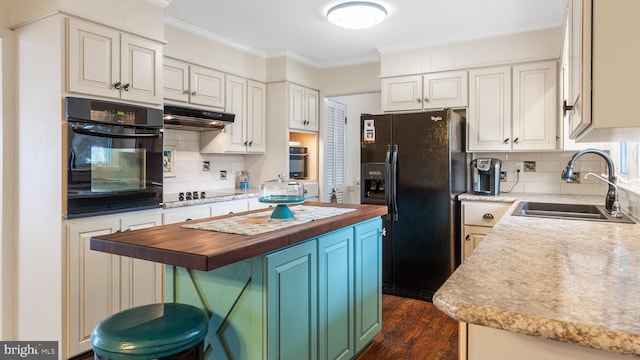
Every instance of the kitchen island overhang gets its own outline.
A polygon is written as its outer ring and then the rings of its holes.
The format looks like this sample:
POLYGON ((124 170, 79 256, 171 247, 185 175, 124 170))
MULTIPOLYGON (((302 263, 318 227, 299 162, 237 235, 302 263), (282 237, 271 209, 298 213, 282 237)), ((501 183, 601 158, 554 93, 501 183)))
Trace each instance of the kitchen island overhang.
MULTIPOLYGON (((90 248, 93 250, 197 270, 210 271, 230 264, 292 245, 360 222, 387 214, 387 206, 326 203, 305 203, 305 205, 356 209, 348 213, 256 235, 241 235, 183 228, 184 223, 173 224, 101 236, 91 237, 90 248)), ((232 214, 198 220, 201 221, 235 216, 238 214, 232 214)), ((247 212, 252 213, 264 212, 264 208, 247 212)))

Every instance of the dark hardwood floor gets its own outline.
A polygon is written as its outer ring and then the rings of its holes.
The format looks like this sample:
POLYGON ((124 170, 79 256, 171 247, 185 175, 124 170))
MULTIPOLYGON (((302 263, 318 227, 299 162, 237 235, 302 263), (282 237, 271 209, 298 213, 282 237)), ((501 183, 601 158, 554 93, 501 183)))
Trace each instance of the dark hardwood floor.
POLYGON ((458 322, 450 318, 440 311, 430 302, 388 295, 383 295, 382 313, 383 319, 383 327, 381 332, 375 337, 370 345, 358 356, 356 360, 454 360, 458 359, 458 322))
MULTIPOLYGON (((373 339, 371 343, 355 360, 458 360, 458 323, 435 308, 431 302, 400 297, 384 294, 383 299, 383 327, 381 332, 373 339)), ((92 360, 94 355, 90 352, 74 358, 74 360, 92 360)))

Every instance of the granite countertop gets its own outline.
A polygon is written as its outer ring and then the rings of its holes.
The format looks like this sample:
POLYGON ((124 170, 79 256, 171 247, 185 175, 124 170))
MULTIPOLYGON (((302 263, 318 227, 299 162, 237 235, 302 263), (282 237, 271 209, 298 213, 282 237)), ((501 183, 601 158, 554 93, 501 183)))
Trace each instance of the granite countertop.
POLYGON ((627 354, 640 355, 640 225, 514 216, 510 216, 520 200, 603 204, 604 196, 584 196, 517 194, 494 197, 463 194, 460 200, 501 201, 514 203, 483 241, 435 294, 433 300, 434 305, 449 316, 459 321, 627 354))

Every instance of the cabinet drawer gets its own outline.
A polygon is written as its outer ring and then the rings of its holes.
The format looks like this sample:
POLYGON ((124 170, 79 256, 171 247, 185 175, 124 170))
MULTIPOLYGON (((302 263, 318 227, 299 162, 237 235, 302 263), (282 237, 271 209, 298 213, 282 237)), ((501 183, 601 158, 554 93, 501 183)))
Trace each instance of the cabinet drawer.
POLYGON ((462 206, 463 216, 463 223, 466 225, 494 226, 510 207, 512 203, 497 203, 475 202, 464 202, 462 206))

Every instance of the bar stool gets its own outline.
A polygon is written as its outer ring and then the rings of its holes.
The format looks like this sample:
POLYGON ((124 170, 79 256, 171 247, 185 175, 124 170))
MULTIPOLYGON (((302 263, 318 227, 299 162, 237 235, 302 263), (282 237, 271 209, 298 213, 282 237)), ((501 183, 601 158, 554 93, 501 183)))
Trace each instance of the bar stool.
POLYGON ((208 329, 208 317, 204 311, 191 305, 176 303, 158 303, 131 308, 115 314, 102 321, 96 326, 91 335, 91 341, 95 359, 123 360, 128 359, 140 360, 145 359, 201 359, 203 351, 203 341, 208 329))

